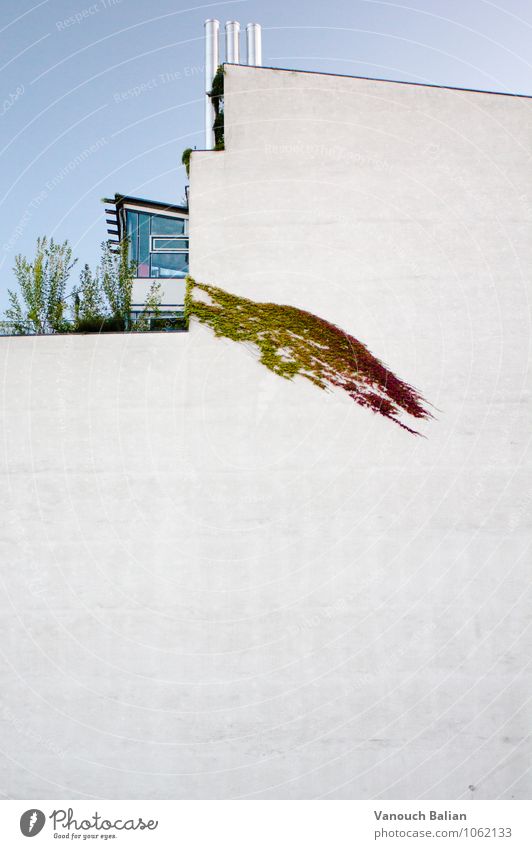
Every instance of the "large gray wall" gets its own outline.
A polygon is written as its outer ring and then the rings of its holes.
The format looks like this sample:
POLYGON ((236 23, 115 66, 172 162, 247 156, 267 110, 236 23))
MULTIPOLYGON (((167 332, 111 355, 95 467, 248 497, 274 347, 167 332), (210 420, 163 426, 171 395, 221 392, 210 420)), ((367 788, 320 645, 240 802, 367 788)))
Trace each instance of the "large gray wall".
POLYGON ((435 405, 437 417, 418 438, 340 396, 298 380, 289 384, 259 365, 253 353, 194 325, 187 334, 2 339, 2 605, 0 715, 2 793, 13 797, 518 798, 530 797, 528 642, 530 510, 528 381, 530 244, 530 100, 313 75, 230 67, 226 77, 227 151, 193 155, 191 177, 191 261, 196 277, 251 297, 293 303, 338 323, 365 343, 401 377, 411 382, 435 405))

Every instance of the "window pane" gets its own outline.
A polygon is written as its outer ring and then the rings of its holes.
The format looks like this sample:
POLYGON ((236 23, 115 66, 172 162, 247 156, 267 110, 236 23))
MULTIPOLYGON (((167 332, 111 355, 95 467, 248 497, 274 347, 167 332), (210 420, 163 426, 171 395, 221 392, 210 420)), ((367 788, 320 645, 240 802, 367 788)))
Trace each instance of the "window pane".
POLYGON ((188 251, 188 238, 171 237, 163 238, 153 237, 152 242, 152 251, 181 250, 188 251))
POLYGON ((138 262, 137 277, 149 277, 149 258, 150 254, 149 249, 149 238, 150 216, 145 213, 139 213, 139 239, 138 262))
POLYGON ((188 272, 188 254, 184 253, 152 253, 151 258, 151 276, 155 278, 183 278, 188 272))
POLYGON ((167 216, 151 215, 151 231, 152 235, 179 235, 184 234, 184 219, 172 218, 167 216))
POLYGON ((138 255, 138 216, 137 212, 126 210, 126 233, 129 244, 129 259, 136 262, 138 255))

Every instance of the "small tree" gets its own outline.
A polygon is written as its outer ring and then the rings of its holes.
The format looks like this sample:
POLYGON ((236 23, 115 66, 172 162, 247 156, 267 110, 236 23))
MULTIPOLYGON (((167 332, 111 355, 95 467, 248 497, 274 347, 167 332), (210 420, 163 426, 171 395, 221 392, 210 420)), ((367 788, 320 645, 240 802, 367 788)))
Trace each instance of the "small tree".
POLYGON ((9 307, 6 311, 6 317, 12 324, 14 331, 19 334, 31 333, 48 334, 68 330, 65 318, 65 291, 70 272, 77 260, 72 258, 72 250, 67 241, 61 244, 40 236, 37 241, 35 257, 32 263, 20 254, 15 257, 14 272, 19 285, 21 300, 18 293, 8 289, 9 307))
POLYGON ((105 305, 100 283, 98 270, 93 274, 88 264, 85 264, 80 275, 80 282, 78 287, 74 292, 74 322, 76 328, 88 323, 93 323, 101 321, 105 318, 105 305))
POLYGON ((150 286, 142 312, 134 325, 135 331, 147 331, 151 329, 151 319, 158 319, 160 316, 160 308, 162 297, 162 287, 160 282, 154 281, 150 286))
POLYGON ((128 239, 123 239, 118 251, 113 251, 109 242, 102 242, 102 255, 99 269, 102 291, 107 303, 108 312, 117 324, 127 329, 130 319, 133 276, 135 272, 135 264, 129 260, 128 251, 128 239))
POLYGON ((121 243, 118 251, 113 250, 109 241, 101 243, 101 260, 94 273, 86 263, 82 270, 78 287, 74 290, 73 317, 75 331, 82 332, 119 331, 128 327, 130 317, 132 284, 134 265, 128 260, 128 244, 126 240, 121 243))

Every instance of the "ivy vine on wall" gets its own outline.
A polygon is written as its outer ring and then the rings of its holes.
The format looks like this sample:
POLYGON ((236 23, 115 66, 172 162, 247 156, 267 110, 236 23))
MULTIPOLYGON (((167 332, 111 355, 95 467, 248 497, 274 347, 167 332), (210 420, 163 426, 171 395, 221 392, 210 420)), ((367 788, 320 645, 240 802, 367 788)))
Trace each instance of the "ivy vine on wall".
POLYGON ((273 372, 287 379, 300 375, 322 389, 336 387, 345 391, 357 404, 385 417, 413 434, 420 434, 398 418, 404 414, 420 420, 432 418, 423 398, 413 387, 398 378, 375 357, 364 344, 331 323, 313 314, 291 306, 257 302, 231 294, 215 286, 199 283, 188 276, 185 303, 185 316, 187 323, 193 317, 213 330, 215 335, 239 342, 253 343, 258 349, 261 362, 273 372))
POLYGON ((217 69, 216 73, 213 79, 211 91, 209 92, 212 102, 215 114, 213 129, 215 140, 214 150, 225 150, 224 129, 224 69, 221 64, 217 69))

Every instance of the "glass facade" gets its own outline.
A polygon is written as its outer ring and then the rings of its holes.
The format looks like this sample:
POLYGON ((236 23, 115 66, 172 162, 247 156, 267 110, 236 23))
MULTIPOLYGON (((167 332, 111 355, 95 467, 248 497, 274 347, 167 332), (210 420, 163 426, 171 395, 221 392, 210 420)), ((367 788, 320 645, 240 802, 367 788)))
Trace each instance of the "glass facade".
POLYGON ((183 278, 188 272, 188 254, 175 252, 171 253, 159 252, 155 252, 151 254, 151 277, 158 278, 183 278))
POLYGON ((185 237, 164 237, 152 236, 152 244, 151 251, 184 251, 188 250, 188 239, 185 237))
POLYGON ((186 225, 186 219, 126 209, 126 231, 130 247, 130 257, 136 266, 135 277, 140 278, 184 278, 188 272, 189 246, 186 225))

